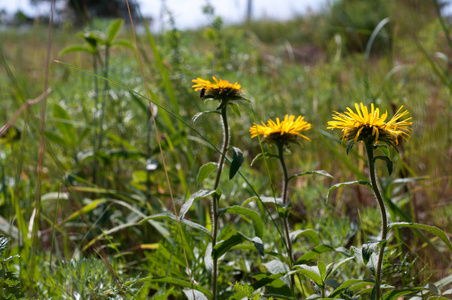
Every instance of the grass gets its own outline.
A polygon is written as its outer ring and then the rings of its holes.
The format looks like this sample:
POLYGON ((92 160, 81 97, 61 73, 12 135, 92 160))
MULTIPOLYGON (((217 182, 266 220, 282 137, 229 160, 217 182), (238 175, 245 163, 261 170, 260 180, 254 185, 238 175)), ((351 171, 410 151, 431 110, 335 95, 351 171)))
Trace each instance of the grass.
MULTIPOLYGON (((190 119, 198 112, 217 109, 215 101, 203 102, 191 87, 193 78, 210 79, 212 75, 240 84, 252 103, 240 102, 240 117, 230 111, 231 146, 239 147, 245 155, 240 174, 230 181, 223 175, 219 185, 223 191, 219 201, 220 208, 247 203, 245 207, 258 213, 264 225, 263 245, 267 255, 259 256, 251 242, 234 245, 219 265, 220 298, 233 297, 235 282, 252 285, 269 274, 279 273, 284 261, 284 242, 274 224, 280 224, 274 204, 250 199, 258 195, 271 198, 279 196, 281 174, 277 160, 258 160, 250 167, 251 160, 261 152, 257 139, 250 139, 249 128, 255 121, 282 118, 286 114, 303 115, 313 125, 308 135, 313 142, 292 146, 286 159, 289 174, 326 169, 334 178, 315 176, 295 178, 290 184, 288 198, 293 205, 288 219, 292 230, 311 230, 300 235, 294 243, 295 261, 317 246, 320 252, 302 262, 311 266, 345 259, 339 247, 357 252, 379 234, 380 220, 372 193, 364 185, 338 188, 326 203, 325 198, 331 185, 352 180, 366 180, 368 175, 363 148, 356 147, 347 156, 336 133, 325 129, 333 110, 341 111, 356 102, 374 103, 391 114, 391 105, 404 106, 413 118, 412 138, 390 154, 395 171, 389 176, 383 163, 377 162, 377 168, 383 193, 392 222, 416 222, 435 226, 452 233, 451 210, 451 184, 450 79, 449 66, 437 52, 450 56, 450 49, 437 16, 424 21, 426 25, 411 32, 396 29, 401 17, 386 27, 391 43, 380 41, 369 57, 347 46, 347 37, 331 23, 327 12, 282 23, 257 21, 248 25, 225 26, 215 22, 210 28, 181 32, 176 29, 154 36, 155 48, 145 34, 137 37, 151 100, 160 105, 156 114, 156 122, 177 209, 198 189, 210 189, 214 184, 214 175, 208 176, 202 184, 197 182, 198 169, 206 163, 218 161, 222 131, 218 114, 204 114, 193 124, 190 119)), ((12 239, 2 256, 21 255, 3 263, 12 273, 2 273, 4 286, 6 278, 18 281, 9 291, 17 296, 45 298, 75 297, 75 291, 85 299, 114 297, 159 299, 193 297, 191 289, 182 290, 180 280, 188 281, 182 248, 186 251, 192 277, 200 287, 210 290, 208 239, 203 232, 184 224, 181 234, 175 223, 162 214, 174 213, 157 142, 135 52, 126 48, 111 49, 109 64, 107 97, 103 129, 93 126, 95 107, 91 56, 87 53, 57 54, 66 46, 84 43, 75 31, 53 30, 51 60, 57 59, 63 63, 51 63, 49 85, 52 91, 47 100, 46 147, 42 184, 41 220, 34 219, 40 120, 38 104, 26 109, 14 124, 22 133, 18 141, 0 144, 0 214, 5 221, 0 223, 0 231, 12 239), (31 224, 39 221, 39 247, 31 248, 31 224), (104 131, 104 141, 97 151, 93 152, 92 135, 104 131), (29 275, 31 250, 36 254, 36 273, 29 275), (98 164, 97 181, 93 181, 92 164, 98 164)), ((47 29, 37 26, 25 31, 10 29, 2 33, 0 53, 1 120, 5 123, 24 102, 41 94, 44 78, 47 29)), ((400 290, 422 286, 448 277, 450 252, 441 240, 427 232, 401 228, 394 232, 388 247, 383 279, 400 290)), ((230 213, 221 216, 218 240, 226 240, 238 231, 248 237, 253 237, 255 228, 250 218, 230 213)), ((211 229, 208 198, 195 201, 185 219, 211 229)), ((340 283, 352 278, 371 278, 371 272, 360 263, 348 263, 333 276, 340 283)), ((282 278, 253 293, 288 294, 282 278)), ((316 291, 302 274, 294 283, 307 297, 316 291)), ((118 38, 132 41, 131 28, 123 28, 118 38)), ((263 146, 265 150, 276 154, 276 147, 263 146)), ((105 80, 99 72, 99 86, 103 88, 105 80)), ((108 24, 98 28, 105 32, 108 24)))

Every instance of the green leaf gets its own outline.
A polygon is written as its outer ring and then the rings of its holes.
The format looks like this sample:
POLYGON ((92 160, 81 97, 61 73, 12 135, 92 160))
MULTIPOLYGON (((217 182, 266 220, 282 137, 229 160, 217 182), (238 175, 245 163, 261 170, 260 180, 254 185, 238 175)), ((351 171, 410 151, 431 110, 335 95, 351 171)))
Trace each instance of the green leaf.
POLYGON ((265 152, 266 153, 259 153, 259 154, 255 156, 250 165, 251 166, 253 166, 256 161, 262 158, 269 159, 279 159, 279 156, 265 152))
MULTIPOLYGON (((185 225, 198 230, 206 234, 211 238, 212 238, 212 233, 205 227, 197 223, 184 219, 180 219, 179 222, 185 225)), ((149 216, 140 221, 140 223, 150 220, 155 219, 168 219, 176 221, 178 220, 174 214, 167 213, 163 213, 161 214, 157 214, 149 216)))
POLYGON ((345 259, 344 259, 337 263, 332 265, 332 268, 328 268, 328 271, 326 276, 324 280, 326 281, 329 277, 333 274, 343 265, 349 261, 350 261, 356 258, 353 257, 349 257, 345 259))
POLYGON ((295 242, 295 239, 299 237, 300 236, 304 236, 308 237, 311 242, 317 246, 319 245, 320 241, 319 235, 318 235, 317 231, 316 231, 312 229, 307 229, 303 230, 297 230, 290 233, 290 238, 292 242, 295 242))
POLYGON ((238 104, 231 102, 230 101, 230 106, 229 106, 232 110, 237 116, 239 119, 241 116, 241 115, 238 104))
POLYGON ((354 140, 352 140, 347 144, 346 151, 347 156, 352 149, 355 143, 354 144, 354 140))
POLYGON ((384 294, 383 295, 381 299, 384 300, 390 300, 397 299, 405 295, 412 294, 412 293, 424 290, 424 288, 420 287, 411 287, 413 288, 408 288, 395 290, 389 291, 384 294))
POLYGON ((192 119, 192 124, 194 124, 198 118, 204 114, 215 113, 219 114, 221 113, 217 110, 213 110, 211 111, 206 111, 200 112, 194 115, 192 119))
POLYGON ((101 204, 106 202, 106 200, 104 199, 101 199, 93 201, 92 202, 84 206, 80 209, 73 213, 59 224, 58 226, 60 226, 76 218, 86 214, 89 212, 90 212, 100 205, 101 204))
POLYGON ((195 193, 189 197, 189 198, 182 206, 179 213, 179 218, 180 220, 184 219, 185 215, 191 207, 194 201, 199 199, 204 198, 216 193, 218 195, 222 194, 220 193, 222 192, 219 189, 215 190, 200 190, 195 193))
POLYGON ((327 252, 335 251, 336 250, 332 247, 327 245, 321 245, 314 247, 314 248, 306 253, 300 257, 298 259, 296 263, 298 264, 310 261, 317 257, 321 254, 327 252))
POLYGON ((344 186, 360 184, 358 185, 364 185, 369 187, 372 188, 372 186, 370 182, 362 180, 363 181, 353 181, 340 183, 333 185, 329 190, 326 199, 327 203, 329 200, 329 198, 332 192, 337 189, 344 186))
POLYGON ((58 56, 62 56, 68 53, 73 52, 84 52, 92 54, 95 52, 90 48, 86 46, 82 45, 73 45, 65 48, 59 52, 58 56))
POLYGON ((140 279, 135 282, 152 282, 167 283, 176 285, 193 289, 201 292, 209 298, 212 298, 212 295, 210 291, 203 287, 193 283, 191 283, 188 281, 170 277, 155 277, 152 276, 140 279))
POLYGON ((326 264, 322 261, 319 261, 318 260, 317 265, 321 279, 322 279, 322 283, 323 281, 324 283, 326 278, 327 272, 326 264))
POLYGON ((417 223, 401 222, 397 222, 395 223, 391 223, 388 225, 388 229, 391 229, 397 227, 405 227, 419 229, 427 231, 441 239, 447 246, 452 253, 452 244, 449 239, 447 235, 440 229, 438 227, 422 224, 417 223))
POLYGON ((111 24, 108 30, 107 39, 107 44, 110 45, 111 45, 116 36, 120 30, 122 26, 124 21, 121 19, 117 19, 111 24))
POLYGON ((218 163, 212 162, 208 162, 200 167, 200 168, 197 175, 197 185, 199 186, 214 170, 218 168, 218 163))
POLYGON ((323 283, 319 270, 317 266, 310 266, 303 264, 301 265, 296 265, 292 268, 296 268, 296 270, 293 270, 287 273, 286 276, 289 276, 293 274, 303 274, 314 282, 320 287, 323 287, 323 283))
POLYGON ((239 148, 235 147, 231 147, 233 152, 232 160, 230 168, 229 177, 230 181, 233 178, 238 171, 240 167, 244 161, 244 158, 243 153, 239 148))
POLYGON ((67 144, 67 146, 74 146, 78 144, 78 137, 70 116, 63 107, 57 104, 53 104, 53 114, 56 119, 56 126, 67 144))
POLYGON ((313 174, 316 175, 327 176, 325 177, 335 178, 324 170, 316 170, 314 171, 310 171, 297 174, 290 176, 288 180, 290 181, 292 179, 298 177, 300 177, 313 174))
MULTIPOLYGON (((286 272, 282 272, 277 274, 265 275, 264 273, 264 277, 259 279, 258 277, 258 281, 251 285, 254 290, 256 290, 280 278, 286 274, 286 272)), ((261 275, 263 274, 258 274, 261 275)), ((252 276, 255 277, 257 276, 252 276)))
POLYGON ((385 156, 377 156, 373 158, 374 163, 377 159, 384 160, 386 163, 389 175, 391 175, 393 170, 393 164, 391 160, 390 161, 389 157, 385 156))
POLYGON ((212 250, 212 255, 213 259, 217 259, 228 251, 234 246, 243 243, 243 242, 248 240, 249 239, 242 234, 238 232, 236 232, 230 236, 225 240, 218 243, 215 246, 212 250))
POLYGON ((134 47, 132 43, 130 41, 126 40, 115 40, 117 41, 113 41, 111 44, 112 48, 114 46, 120 46, 132 49, 134 49, 134 47))
POLYGON ((263 238, 263 233, 264 225, 262 219, 259 214, 252 210, 251 209, 240 206, 232 206, 227 208, 219 210, 219 215, 226 213, 230 213, 237 214, 250 218, 252 220, 256 236, 263 238))
POLYGON ((363 283, 370 284, 364 280, 360 279, 349 279, 351 280, 347 280, 344 282, 332 292, 329 296, 329 298, 334 298, 337 296, 338 296, 347 289, 352 286, 361 283, 363 283))

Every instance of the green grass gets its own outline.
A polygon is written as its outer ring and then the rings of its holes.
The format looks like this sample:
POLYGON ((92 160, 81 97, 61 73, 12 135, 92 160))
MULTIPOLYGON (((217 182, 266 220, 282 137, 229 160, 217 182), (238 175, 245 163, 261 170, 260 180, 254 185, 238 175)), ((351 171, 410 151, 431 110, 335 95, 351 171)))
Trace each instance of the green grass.
MULTIPOLYGON (((313 128, 305 134, 313 141, 292 146, 286 160, 291 174, 312 170, 327 170, 335 179, 317 176, 298 178, 290 182, 289 197, 293 205, 289 219, 293 230, 314 229, 318 235, 318 243, 301 236, 293 246, 297 257, 322 244, 337 248, 362 247, 368 240, 375 240, 380 228, 378 210, 370 190, 363 186, 346 187, 335 191, 327 204, 325 198, 329 188, 336 183, 367 178, 366 161, 357 146, 348 156, 337 132, 327 131, 326 126, 333 110, 342 111, 356 102, 373 103, 392 113, 391 105, 404 106, 413 118, 413 132, 410 141, 399 146, 400 152, 390 151, 395 171, 389 177, 384 164, 376 163, 383 193, 395 206, 388 209, 391 221, 416 222, 437 226, 446 232, 452 232, 451 211, 451 168, 450 95, 451 87, 449 65, 434 54, 441 51, 450 58, 450 51, 438 18, 423 20, 425 26, 411 30, 403 16, 392 20, 385 33, 391 36, 391 43, 380 42, 367 60, 365 54, 347 47, 350 37, 340 32, 327 12, 282 23, 258 21, 249 25, 215 26, 195 31, 174 31, 154 36, 155 49, 146 35, 139 36, 138 41, 151 100, 160 105, 156 119, 175 202, 178 209, 197 189, 213 187, 214 175, 209 176, 198 188, 196 177, 201 165, 218 160, 222 131, 218 114, 205 114, 192 124, 191 119, 197 112, 217 109, 217 102, 203 102, 191 87, 193 78, 211 79, 212 75, 241 84, 246 96, 252 103, 240 102, 240 117, 230 111, 231 145, 241 149, 246 157, 238 175, 232 180, 222 176, 220 207, 239 205, 255 195, 279 197, 281 174, 277 160, 264 161, 260 159, 250 166, 252 159, 261 152, 257 139, 250 139, 249 129, 255 121, 283 118, 285 114, 304 115, 313 128), (400 177, 407 178, 406 182, 393 181, 400 177), (305 51, 309 47, 317 54, 305 51)), ((183 293, 178 280, 188 281, 182 247, 186 250, 192 277, 200 287, 211 290, 206 251, 209 240, 204 233, 184 225, 182 239, 175 222, 165 218, 140 221, 152 215, 173 212, 155 132, 152 124, 136 54, 131 48, 112 49, 109 64, 109 88, 105 111, 103 144, 93 156, 92 136, 100 130, 94 127, 94 80, 91 56, 87 53, 71 53, 58 58, 58 53, 68 45, 83 44, 76 32, 54 28, 51 60, 57 59, 63 63, 51 62, 49 83, 52 90, 47 102, 46 135, 47 140, 42 185, 41 220, 34 220, 37 157, 39 148, 39 103, 24 111, 14 125, 22 131, 21 139, 11 144, 0 144, 0 215, 6 222, 0 222, 0 232, 12 239, 3 256, 21 255, 3 263, 12 273, 1 273, 3 278, 16 278, 23 296, 43 298, 74 297, 74 290, 87 299, 146 297, 180 299, 191 296, 192 291, 183 293), (39 246, 33 249, 29 234, 31 221, 40 223, 39 246), (31 251, 36 253, 36 272, 29 275, 31 251), (95 159, 99 171, 94 184, 92 168, 95 159), (167 280, 157 280, 154 276, 172 277, 167 280)), ((6 123, 25 101, 42 94, 45 65, 47 28, 36 26, 27 31, 8 30, 0 37, 0 124, 6 123)), ((431 234, 401 228, 393 233, 388 249, 385 279, 399 289, 434 283, 451 273, 447 258, 451 255, 444 244, 431 234)), ((258 212, 263 222, 265 256, 260 256, 251 242, 239 245, 220 264, 220 287, 223 299, 233 295, 234 290, 228 283, 253 284, 267 272, 277 273, 273 260, 280 261, 277 251, 284 256, 283 241, 272 220, 279 224, 274 205, 251 200, 246 207, 258 212)), ((237 231, 253 237, 254 228, 250 219, 231 214, 221 216, 220 241, 237 231)), ((186 219, 210 228, 209 198, 195 201, 186 219)), ((371 278, 369 271, 358 263, 347 263, 334 277, 339 283, 351 278, 371 278)), ((342 253, 333 250, 324 252, 304 263, 315 266, 319 260, 328 263, 346 258, 342 253)), ((280 293, 284 286, 279 279, 266 287, 266 293, 280 293)), ((128 27, 120 32, 119 38, 132 41, 132 31, 128 27)), ((301 276, 306 296, 316 290, 301 276)), ((276 147, 263 146, 268 152, 277 153, 276 147)), ((99 86, 103 88, 105 80, 100 73, 99 86)))

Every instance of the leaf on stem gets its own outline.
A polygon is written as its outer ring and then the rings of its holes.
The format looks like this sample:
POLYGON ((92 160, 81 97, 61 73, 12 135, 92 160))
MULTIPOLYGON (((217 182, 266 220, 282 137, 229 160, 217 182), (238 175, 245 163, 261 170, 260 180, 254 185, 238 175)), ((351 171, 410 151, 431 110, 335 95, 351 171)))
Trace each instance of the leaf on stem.
POLYGON ((185 215, 191 207, 194 201, 203 198, 207 197, 213 194, 221 195, 221 191, 222 190, 219 189, 215 190, 200 190, 195 193, 189 197, 189 198, 182 206, 179 213, 179 218, 180 220, 184 219, 185 215))
POLYGON ((199 186, 212 172, 218 168, 218 163, 212 162, 208 162, 200 167, 200 168, 197 175, 197 185, 199 186))
POLYGON ((218 110, 213 110, 211 111, 206 111, 200 112, 194 115, 192 119, 192 124, 194 124, 198 118, 204 114, 213 113, 221 114, 220 113, 218 110))
POLYGON ((233 178, 238 171, 240 167, 244 161, 244 158, 243 153, 239 148, 235 147, 231 147, 233 152, 232 160, 230 168, 229 177, 230 181, 233 178))
POLYGON ((389 157, 385 156, 377 156, 373 158, 374 163, 377 159, 384 160, 386 163, 389 175, 391 175, 393 170, 393 164, 391 160, 390 161, 389 157))
POLYGON ((239 206, 232 206, 227 208, 219 210, 219 216, 220 216, 225 213, 229 213, 238 214, 244 217, 246 217, 250 218, 253 222, 253 224, 256 236, 261 238, 263 237, 263 233, 264 225, 262 219, 259 215, 259 214, 252 210, 251 209, 239 206))
POLYGON ((263 158, 266 159, 279 159, 279 156, 273 154, 267 153, 269 152, 265 152, 263 153, 259 153, 259 154, 255 156, 250 165, 251 166, 258 160, 263 158))
POLYGON ((356 185, 356 184, 360 185, 364 185, 369 187, 372 188, 372 186, 370 182, 368 181, 362 180, 360 181, 354 181, 339 183, 332 186, 329 190, 327 195, 326 200, 328 203, 331 194, 333 191, 341 187, 351 185, 356 185))
POLYGON ((328 177, 333 178, 335 178, 332 175, 323 170, 316 170, 314 171, 310 171, 297 174, 293 175, 288 178, 289 182, 292 178, 293 179, 297 177, 300 177, 308 175, 319 175, 328 177))
POLYGON ((410 228, 421 229, 427 231, 441 239, 447 246, 452 253, 452 244, 450 240, 446 234, 442 230, 437 227, 423 224, 416 223, 402 222, 397 222, 395 223, 391 223, 388 225, 388 229, 391 229, 397 227, 406 227, 410 228))
POLYGON ((112 42, 120 30, 122 26, 124 21, 121 19, 116 19, 109 27, 107 37, 107 44, 111 46, 112 42))

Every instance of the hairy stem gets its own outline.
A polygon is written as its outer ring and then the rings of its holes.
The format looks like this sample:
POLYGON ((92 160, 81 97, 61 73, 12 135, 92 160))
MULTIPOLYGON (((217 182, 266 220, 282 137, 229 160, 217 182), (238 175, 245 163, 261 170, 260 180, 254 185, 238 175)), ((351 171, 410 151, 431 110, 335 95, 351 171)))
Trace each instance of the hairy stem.
MULTIPOLYGON (((282 200, 284 207, 287 203, 288 179, 288 173, 284 158, 284 143, 278 143, 278 154, 281 166, 283 170, 283 177, 282 196, 282 200)), ((289 267, 292 268, 293 264, 292 244, 290 238, 290 233, 288 219, 285 215, 282 221, 283 223, 285 238, 289 259, 289 267)), ((291 275, 290 287, 294 293, 294 277, 295 276, 291 275)))
POLYGON ((373 141, 365 142, 368 160, 370 177, 373 190, 377 199, 378 204, 380 208, 381 217, 382 221, 382 236, 381 238, 383 242, 380 248, 378 259, 376 272, 375 276, 376 284, 376 299, 380 299, 381 295, 381 276, 384 253, 385 244, 387 236, 387 217, 386 212, 385 205, 378 186, 376 176, 375 163, 373 155, 373 141))
MULTIPOLYGON (((228 148, 229 140, 229 127, 227 117, 227 105, 221 108, 221 113, 223 129, 223 144, 221 154, 219 159, 217 172, 215 181, 214 186, 214 191, 218 188, 223 167, 226 154, 228 148)), ((212 199, 212 250, 215 246, 217 241, 218 221, 218 216, 219 196, 215 193, 212 199)), ((217 298, 217 283, 218 263, 217 258, 213 258, 212 283, 212 289, 213 299, 216 300, 217 298)))

